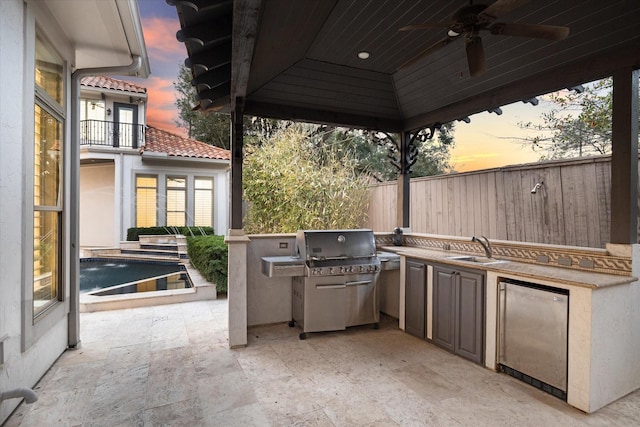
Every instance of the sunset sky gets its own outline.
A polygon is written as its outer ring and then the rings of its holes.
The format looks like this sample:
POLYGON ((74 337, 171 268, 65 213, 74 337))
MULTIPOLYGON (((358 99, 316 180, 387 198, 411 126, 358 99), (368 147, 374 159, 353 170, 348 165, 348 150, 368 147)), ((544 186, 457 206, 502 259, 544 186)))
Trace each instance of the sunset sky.
MULTIPOLYGON (((151 67, 151 75, 148 79, 122 78, 148 88, 148 108, 146 121, 149 125, 184 135, 184 130, 176 127, 175 122, 179 114, 175 105, 176 95, 173 84, 177 79, 179 67, 187 56, 185 45, 177 41, 175 35, 180 27, 175 7, 169 5, 163 0, 138 0, 144 34, 151 67)), ((537 120, 545 108, 542 101, 539 106, 518 103, 502 107, 503 112, 501 116, 491 113, 481 113, 471 116, 471 123, 457 122, 455 129, 455 146, 452 151, 451 163, 456 172, 469 171, 537 161, 539 155, 516 141, 516 137, 524 135, 516 123, 526 121, 537 120)))
POLYGON ((147 79, 123 77, 117 77, 125 80, 130 81, 147 88, 148 96, 148 109, 146 119, 146 124, 180 134, 184 134, 183 130, 176 127, 175 121, 177 120, 176 94, 173 83, 177 80, 179 67, 187 56, 185 45, 177 41, 176 34, 180 27, 175 7, 169 5, 163 0, 138 0, 144 35, 151 68, 151 76, 147 79))

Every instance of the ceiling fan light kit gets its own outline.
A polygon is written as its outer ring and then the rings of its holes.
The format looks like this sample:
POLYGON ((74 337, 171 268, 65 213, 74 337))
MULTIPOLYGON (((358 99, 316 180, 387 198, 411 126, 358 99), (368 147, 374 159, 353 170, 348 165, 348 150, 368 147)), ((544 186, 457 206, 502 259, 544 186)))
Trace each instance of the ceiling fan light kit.
POLYGON ((569 28, 562 26, 520 23, 496 22, 498 17, 520 7, 529 2, 529 0, 497 0, 492 5, 476 4, 472 3, 459 9, 452 15, 450 23, 429 23, 405 26, 398 31, 409 31, 439 28, 447 29, 447 36, 421 52, 400 66, 400 70, 408 67, 460 37, 464 35, 468 67, 470 76, 477 76, 482 74, 487 70, 485 55, 479 31, 488 31, 491 35, 525 37, 544 40, 557 41, 565 39, 569 34, 569 28))

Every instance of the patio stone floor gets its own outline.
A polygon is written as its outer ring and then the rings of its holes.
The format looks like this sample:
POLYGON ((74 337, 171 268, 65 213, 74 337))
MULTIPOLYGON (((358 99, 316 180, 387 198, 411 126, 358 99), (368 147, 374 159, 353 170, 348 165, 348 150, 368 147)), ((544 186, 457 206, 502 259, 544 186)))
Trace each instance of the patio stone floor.
POLYGON ((308 340, 298 340, 299 328, 289 328, 287 323, 249 328, 249 346, 232 350, 227 347, 227 300, 220 299, 81 314, 81 349, 65 352, 35 387, 40 399, 32 405, 21 404, 6 422, 5 427, 28 426, 354 426, 637 426, 640 419, 640 390, 589 416, 557 399, 503 374, 498 374, 476 365, 398 330, 396 319, 383 317, 379 331, 367 326, 340 332, 309 334, 308 340))

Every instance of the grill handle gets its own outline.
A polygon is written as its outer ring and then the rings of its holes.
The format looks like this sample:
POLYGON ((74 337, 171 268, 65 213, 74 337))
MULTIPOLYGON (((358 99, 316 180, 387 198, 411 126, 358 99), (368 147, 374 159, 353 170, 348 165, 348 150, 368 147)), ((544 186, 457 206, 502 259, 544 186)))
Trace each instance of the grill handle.
POLYGON ((337 289, 346 288, 346 285, 344 284, 316 284, 316 289, 321 289, 319 290, 326 289, 337 289))
POLYGON ((362 280, 360 281, 354 281, 346 282, 345 286, 351 286, 368 285, 372 283, 372 281, 370 280, 362 280))

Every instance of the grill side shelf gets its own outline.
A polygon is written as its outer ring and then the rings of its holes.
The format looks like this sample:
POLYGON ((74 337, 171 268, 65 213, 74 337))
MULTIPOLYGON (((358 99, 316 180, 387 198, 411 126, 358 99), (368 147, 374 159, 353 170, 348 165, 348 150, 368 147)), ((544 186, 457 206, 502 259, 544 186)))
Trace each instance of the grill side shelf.
POLYGON ((261 261, 262 263, 262 274, 268 277, 290 277, 303 276, 305 273, 305 266, 304 261, 298 258, 285 256, 281 257, 262 257, 261 261))

